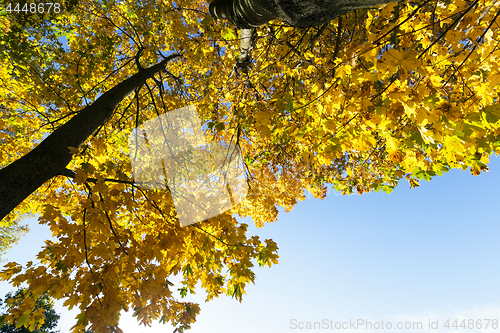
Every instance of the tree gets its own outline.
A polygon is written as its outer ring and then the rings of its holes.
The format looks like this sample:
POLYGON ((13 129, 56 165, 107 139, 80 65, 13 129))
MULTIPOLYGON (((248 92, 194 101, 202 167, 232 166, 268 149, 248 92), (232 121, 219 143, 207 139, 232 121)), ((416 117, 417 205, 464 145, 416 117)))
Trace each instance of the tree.
POLYGON ((310 27, 317 26, 329 22, 333 19, 355 10, 364 8, 368 8, 397 1, 391 0, 358 0, 336 1, 314 0, 240 0, 216 0, 211 3, 209 8, 210 12, 215 18, 228 20, 239 28, 246 29, 264 24, 271 20, 281 18, 293 27, 310 27))
MULTIPOLYGON (((79 111, 79 115, 62 126, 34 149, 24 156, 0 170, 0 176, 6 181, 0 182, 0 194, 4 197, 0 211, 0 219, 2 219, 28 196, 48 180, 60 174, 71 159, 71 153, 66 147, 79 147, 88 137, 108 120, 118 104, 135 89, 141 86, 145 81, 164 69, 168 61, 181 55, 175 54, 164 59, 160 63, 145 70, 138 64, 139 72, 111 89, 92 104, 79 111)), ((329 6, 324 6, 319 10, 315 10, 318 6, 317 0, 301 1, 277 1, 270 7, 271 2, 257 1, 250 5, 245 2, 239 1, 227 1, 211 3, 211 13, 217 17, 228 17, 237 26, 246 27, 264 23, 271 19, 280 17, 296 27, 316 25, 325 22, 353 10, 393 1, 387 0, 348 1, 344 3, 333 3, 329 6), (247 23, 249 18, 258 18, 258 22, 247 23)), ((10 40, 10 46, 15 48, 13 34, 7 34, 10 40)), ((140 46, 136 58, 137 62, 143 50, 140 46)), ((28 52, 25 45, 21 51, 26 55, 33 52, 28 52)))
POLYGON ((58 321, 60 317, 53 308, 53 302, 50 298, 47 293, 45 293, 37 299, 32 299, 33 295, 26 289, 22 288, 13 292, 9 292, 5 297, 2 304, 0 299, 0 304, 7 309, 12 308, 21 303, 22 300, 27 299, 32 306, 31 314, 39 319, 39 324, 29 326, 23 325, 27 322, 28 315, 22 316, 20 321, 16 324, 9 324, 4 322, 7 314, 0 316, 0 332, 3 333, 59 333, 59 330, 54 330, 57 326, 58 321))
POLYGON ((28 232, 29 228, 25 225, 20 225, 17 220, 12 222, 14 223, 10 225, 0 225, 0 259, 5 253, 5 252, 9 250, 11 246, 15 244, 19 240, 21 236, 28 232))
MULTIPOLYGON (((384 190, 389 193, 404 177, 412 187, 452 168, 469 169, 474 175, 487 170, 488 157, 499 150, 498 63, 499 3, 491 1, 407 1, 351 11, 317 27, 295 28, 276 20, 254 29, 251 54, 247 48, 248 67, 238 65, 237 31, 225 21, 212 21, 205 2, 178 1, 100 2, 82 0, 52 17, 19 13, 1 17, 0 155, 0 209, 3 224, 18 220, 29 212, 40 215, 39 222, 49 225, 57 241, 48 243, 38 256, 41 265, 8 263, 0 277, 15 284, 26 282, 35 297, 47 292, 54 299, 65 299, 65 306, 80 308, 74 332, 118 330, 120 310, 132 311, 144 325, 154 320, 176 324, 181 331, 193 322, 200 306, 181 301, 200 281, 210 300, 222 293, 241 300, 245 285, 255 280, 252 266, 277 264, 277 245, 272 241, 246 236, 247 225, 236 222, 235 215, 252 217, 258 226, 277 220, 277 205, 289 210, 304 197, 304 188, 320 199, 326 195, 326 183, 345 194, 384 190), (169 191, 144 189, 134 182, 126 140, 134 128, 147 120, 188 104, 195 104, 206 127, 207 141, 238 144, 245 158, 249 188, 247 199, 229 212, 182 229, 169 191), (176 292, 168 277, 180 274, 184 278, 176 292)), ((19 322, 22 313, 12 309, 6 319, 19 322)))

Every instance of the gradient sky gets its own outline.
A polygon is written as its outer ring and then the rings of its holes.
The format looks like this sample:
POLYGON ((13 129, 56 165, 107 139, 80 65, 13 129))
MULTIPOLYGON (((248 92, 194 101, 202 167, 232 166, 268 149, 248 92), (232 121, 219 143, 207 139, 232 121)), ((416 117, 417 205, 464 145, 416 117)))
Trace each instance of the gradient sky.
MULTIPOLYGON (((474 177, 468 171, 454 170, 428 182, 422 181, 420 187, 411 190, 405 180, 390 195, 382 192, 348 196, 330 193, 324 201, 310 197, 300 203, 289 213, 281 212, 278 221, 257 229, 250 219, 238 219, 249 224, 249 235, 258 234, 262 239, 273 238, 279 246, 279 264, 270 268, 256 268, 256 284, 248 287, 242 303, 225 296, 205 304, 202 291, 186 299, 201 303, 201 312, 190 333, 271 333, 312 331, 319 332, 500 332, 500 325, 495 329, 483 329, 488 319, 500 321, 500 211, 498 191, 500 184, 500 157, 493 156, 489 165, 490 171, 474 177), (444 328, 447 319, 451 326, 456 318, 459 325, 463 319, 482 320, 483 330, 444 328), (393 329, 367 329, 365 325, 335 330, 335 323, 358 322, 370 321, 373 325, 390 322, 393 329), (399 323, 423 322, 423 329, 398 329, 394 327, 399 323), (316 329, 306 329, 307 322, 320 322, 316 329), (438 329, 428 329, 429 321, 438 323, 438 329)), ((36 220, 31 220, 31 231, 4 258, 23 264, 28 260, 32 260, 50 234, 48 227, 38 225, 36 220)), ((172 326, 159 324, 149 328, 138 325, 130 315, 124 314, 120 326, 125 333, 164 333, 173 331, 172 326)), ((68 311, 60 306, 63 302, 57 302, 56 311, 61 314, 59 328, 61 333, 68 333, 78 311, 68 311)), ((0 296, 13 289, 3 281, 0 285, 0 296)))

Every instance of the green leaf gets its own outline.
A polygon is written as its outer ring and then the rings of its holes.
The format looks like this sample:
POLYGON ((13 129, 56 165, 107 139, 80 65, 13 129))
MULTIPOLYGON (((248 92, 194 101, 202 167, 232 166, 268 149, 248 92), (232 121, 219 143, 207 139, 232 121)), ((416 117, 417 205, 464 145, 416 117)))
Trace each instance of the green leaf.
POLYGON ((482 111, 484 115, 486 120, 490 123, 496 123, 500 118, 500 104, 497 104, 493 105, 483 108, 482 111))
POLYGON ((431 95, 427 97, 423 99, 422 98, 423 105, 433 109, 437 106, 435 105, 441 100, 435 95, 431 95))
POLYGON ((226 28, 221 32, 221 36, 225 39, 227 40, 236 39, 238 38, 236 33, 233 29, 229 28, 226 28))
POLYGON ((183 287, 178 289, 180 292, 181 298, 182 298, 186 297, 188 292, 188 288, 187 287, 183 287))
POLYGON ((27 325, 29 321, 29 314, 24 313, 24 314, 21 315, 17 323, 16 324, 16 328, 20 328, 22 326, 27 326, 27 325))
POLYGON ((217 123, 216 127, 215 125, 216 130, 220 132, 221 131, 225 128, 224 123, 217 123))
POLYGON ((184 268, 184 274, 188 276, 189 276, 194 274, 192 269, 190 265, 191 264, 187 264, 184 268))
POLYGON ((79 314, 74 318, 77 319, 77 324, 79 324, 85 321, 85 312, 83 312, 79 314))
POLYGON ((393 191, 393 186, 385 185, 384 185, 382 189, 383 189, 383 191, 389 194, 393 191))

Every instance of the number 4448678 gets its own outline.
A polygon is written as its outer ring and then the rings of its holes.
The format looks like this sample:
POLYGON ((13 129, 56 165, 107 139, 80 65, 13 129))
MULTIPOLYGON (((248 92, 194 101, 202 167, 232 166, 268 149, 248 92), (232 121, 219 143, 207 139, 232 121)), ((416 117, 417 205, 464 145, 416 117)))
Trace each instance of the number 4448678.
POLYGON ((482 329, 482 328, 486 329, 490 328, 494 329, 498 329, 499 327, 499 323, 498 319, 479 319, 475 320, 473 319, 465 320, 465 319, 460 323, 459 324, 459 320, 455 319, 455 320, 450 326, 450 320, 448 319, 444 325, 445 328, 449 329, 453 328, 456 329, 460 328, 467 329, 482 329))
POLYGON ((6 7, 5 6, 6 11, 10 13, 15 12, 19 13, 21 12, 34 14, 37 13, 49 13, 51 12, 58 13, 61 11, 61 7, 60 3, 54 3, 48 2, 46 3, 26 3, 22 4, 18 3, 8 3, 6 7))

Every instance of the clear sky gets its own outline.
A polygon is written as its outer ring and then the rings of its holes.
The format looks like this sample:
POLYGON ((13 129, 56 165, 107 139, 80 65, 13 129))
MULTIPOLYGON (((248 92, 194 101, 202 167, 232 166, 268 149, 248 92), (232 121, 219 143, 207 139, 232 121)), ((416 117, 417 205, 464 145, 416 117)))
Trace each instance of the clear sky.
MULTIPOLYGON (((256 284, 248 287, 242 303, 223 297, 204 304, 204 296, 201 292, 186 299, 201 302, 201 312, 190 333, 216 333, 347 332, 500 332, 500 208, 498 191, 500 187, 500 156, 491 158, 490 172, 473 177, 468 171, 454 170, 429 182, 422 181, 420 187, 411 190, 405 180, 390 195, 382 192, 348 196, 331 193, 323 200, 309 198, 300 203, 289 213, 281 213, 277 223, 266 224, 262 229, 254 228, 252 220, 244 220, 250 225, 249 234, 258 234, 262 239, 273 238, 279 246, 279 264, 272 267, 256 268, 256 284), (409 328, 420 321, 423 327, 409 328), (459 327, 464 318, 466 324, 466 329, 459 327), (478 327, 479 319, 482 325, 482 330, 473 329, 478 327), (451 326, 457 318, 457 329, 451 326), (387 323, 391 323, 393 329, 387 329, 387 323), (449 318, 449 329, 444 326, 449 318), (434 325, 429 330, 429 320, 434 325), (308 321, 313 329, 307 329, 308 321)), ((30 222, 31 230, 6 256, 7 260, 22 263, 32 260, 50 234, 47 227, 38 225, 35 220, 30 222)), ((158 324, 150 328, 137 325, 134 318, 124 314, 120 326, 125 333, 165 333, 174 331, 171 326, 158 324)), ((58 302, 55 310, 61 314, 60 333, 67 333, 74 322, 75 311, 67 312, 58 302)), ((12 289, 4 281, 0 286, 0 296, 12 289)))

